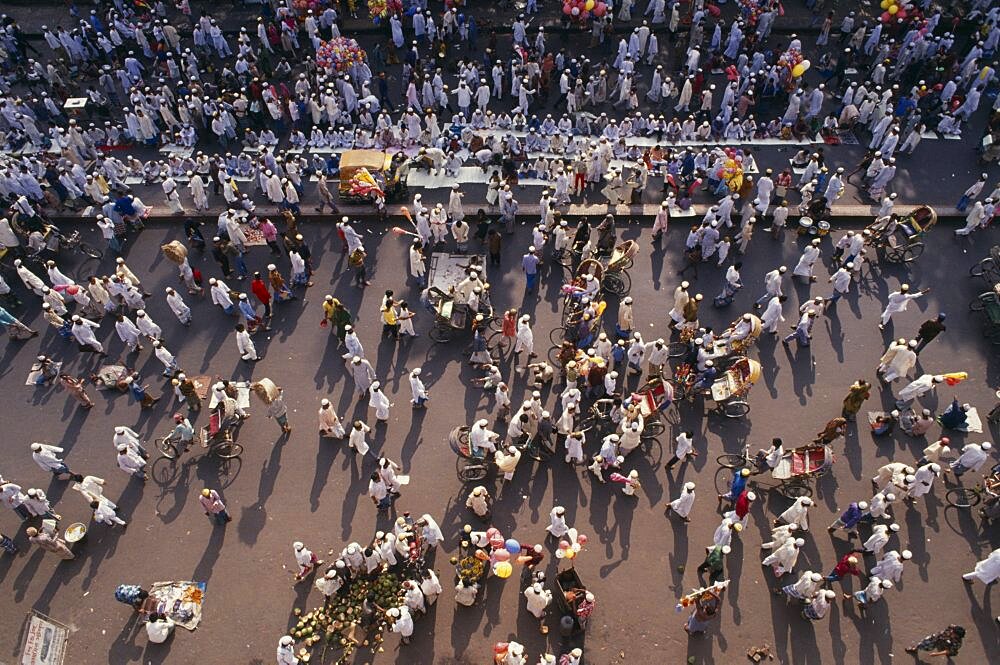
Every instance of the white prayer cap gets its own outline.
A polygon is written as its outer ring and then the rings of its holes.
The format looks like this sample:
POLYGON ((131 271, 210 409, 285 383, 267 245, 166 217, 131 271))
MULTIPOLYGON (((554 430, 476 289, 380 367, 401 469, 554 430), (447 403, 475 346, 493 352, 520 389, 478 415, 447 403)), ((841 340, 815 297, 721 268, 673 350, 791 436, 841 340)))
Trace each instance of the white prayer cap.
POLYGON ((688 491, 693 491, 695 488, 695 483, 690 481, 686 483, 685 484, 684 488, 688 491))
POLYGON ((989 442, 983 442, 980 447, 984 450, 989 450, 992 448, 992 444, 989 442))
POLYGON ((810 579, 814 582, 820 582, 823 578, 821 574, 815 572, 811 574, 810 579))
POLYGON ((864 501, 862 501, 858 503, 858 508, 862 510, 864 510, 868 509, 868 503, 864 501))
POLYGON ((889 530, 894 531, 892 532, 897 532, 901 529, 900 528, 899 524, 894 523, 889 525, 889 530))
POLYGON ((804 539, 800 538, 796 538, 798 539, 795 539, 794 543, 796 547, 802 547, 806 544, 805 543, 804 539))
POLYGON ((823 592, 823 595, 826 599, 831 600, 836 597, 836 593, 831 590, 827 590, 823 592))
POLYGON ((889 502, 896 500, 894 499, 896 498, 894 494, 890 493, 889 493, 885 495, 885 500, 889 502))
POLYGON ((293 542, 293 548, 295 551, 299 551, 303 549, 304 547, 303 543, 296 541, 297 542, 293 542))
POLYGON ((120 444, 117 448, 118 453, 123 453, 127 451, 128 448, 126 444, 120 444))
POLYGON ((902 559, 905 560, 910 560, 913 556, 911 551, 907 550, 903 550, 901 554, 902 559))
POLYGON ((731 547, 727 545, 724 545, 722 549, 722 554, 727 555, 731 553, 731 547))
POLYGON ((276 270, 276 265, 272 263, 273 264, 268 264, 267 269, 268 271, 272 271, 276 270))
POLYGON ((325 398, 321 400, 321 406, 323 407, 327 407, 330 405, 330 401, 327 399, 325 398))
POLYGON ((417 376, 421 374, 422 370, 421 368, 417 367, 411 371, 411 375, 417 376))
POLYGON ((891 581, 886 579, 887 580, 881 580, 880 582, 881 586, 885 589, 890 589, 894 586, 893 585, 891 581))
POLYGON ((686 289, 690 287, 690 283, 689 282, 685 280, 686 281, 682 281, 680 285, 682 289, 686 289))
POLYGON ((753 492, 748 492, 747 497, 749 501, 753 501, 757 498, 755 493, 753 492))
POLYGON ((370 387, 371 389, 376 391, 380 389, 380 382, 376 381, 372 383, 370 387))
POLYGON ((279 642, 280 646, 290 646, 294 643, 294 639, 290 636, 286 635, 281 638, 279 642))
POLYGON ((125 429, 123 426, 119 426, 115 428, 115 433, 120 435, 125 433, 125 429))

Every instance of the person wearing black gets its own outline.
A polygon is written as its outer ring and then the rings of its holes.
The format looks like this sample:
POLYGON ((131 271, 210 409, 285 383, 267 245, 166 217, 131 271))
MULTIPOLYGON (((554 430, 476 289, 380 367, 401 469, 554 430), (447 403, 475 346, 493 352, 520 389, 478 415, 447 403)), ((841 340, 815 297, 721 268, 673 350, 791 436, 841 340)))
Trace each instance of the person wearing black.
POLYGON ((940 334, 946 330, 944 323, 947 315, 943 312, 938 314, 936 318, 927 320, 919 327, 918 332, 915 338, 918 344, 914 351, 917 354, 940 334))

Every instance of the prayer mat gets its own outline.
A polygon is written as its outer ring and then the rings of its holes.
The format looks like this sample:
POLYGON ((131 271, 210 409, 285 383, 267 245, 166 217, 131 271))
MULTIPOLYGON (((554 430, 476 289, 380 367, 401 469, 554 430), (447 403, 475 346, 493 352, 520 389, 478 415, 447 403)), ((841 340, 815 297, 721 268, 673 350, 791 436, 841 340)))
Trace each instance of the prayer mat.
MULTIPOLYGON (((29 386, 33 386, 44 385, 38 381, 42 378, 42 373, 40 370, 41 364, 37 362, 33 364, 24 384, 29 386)), ((59 362, 53 363, 53 364, 58 373, 61 368, 63 363, 59 362)), ((55 379, 51 380, 55 382, 55 379)))

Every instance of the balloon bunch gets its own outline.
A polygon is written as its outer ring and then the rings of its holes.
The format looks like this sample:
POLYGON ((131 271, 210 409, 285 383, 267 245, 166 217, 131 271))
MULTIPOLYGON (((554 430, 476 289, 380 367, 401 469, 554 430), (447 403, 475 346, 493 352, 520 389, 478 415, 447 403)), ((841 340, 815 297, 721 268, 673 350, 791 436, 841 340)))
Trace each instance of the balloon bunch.
POLYGON ((887 23, 893 19, 905 19, 912 10, 912 4, 908 2, 902 3, 898 0, 882 0, 880 6, 883 11, 879 19, 884 23, 887 23))
POLYGON ((366 58, 366 53, 353 38, 339 37, 322 43, 316 52, 315 62, 321 67, 343 71, 348 70, 352 65, 362 63, 366 58))
POLYGON ((575 528, 570 528, 567 533, 568 540, 564 539, 559 541, 558 548, 555 554, 557 559, 564 559, 573 560, 582 550, 583 546, 587 543, 588 537, 584 534, 579 534, 575 528))
POLYGON ((607 12, 607 4, 598 0, 564 0, 562 12, 574 21, 583 22, 592 16, 601 17, 607 12))
POLYGON ((725 150, 727 158, 720 167, 716 174, 719 179, 726 182, 731 191, 738 191, 742 186, 744 178, 742 160, 742 156, 736 153, 731 147, 725 150))
POLYGON ((492 527, 486 531, 486 536, 492 551, 488 554, 488 559, 491 563, 491 568, 494 575, 502 579, 510 577, 513 571, 513 567, 510 557, 518 555, 521 551, 521 547, 518 541, 512 538, 505 539, 498 529, 492 527))
POLYGON ((787 49, 778 59, 779 64, 787 68, 792 78, 797 78, 802 76, 811 66, 811 62, 803 57, 801 53, 798 49, 787 49))

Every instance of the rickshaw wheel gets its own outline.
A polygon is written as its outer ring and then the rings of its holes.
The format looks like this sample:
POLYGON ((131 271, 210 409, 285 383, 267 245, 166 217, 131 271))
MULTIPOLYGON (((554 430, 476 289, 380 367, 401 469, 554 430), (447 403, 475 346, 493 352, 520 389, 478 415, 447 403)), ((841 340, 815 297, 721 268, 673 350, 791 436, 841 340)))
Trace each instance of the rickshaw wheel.
POLYGON ((717 457, 717 462, 720 466, 731 469, 740 468, 747 465, 747 462, 742 455, 727 453, 728 454, 723 454, 717 457))
POLYGON ((620 297, 626 295, 629 291, 631 286, 630 279, 626 273, 614 272, 616 273, 606 273, 603 282, 603 290, 608 293, 620 297))
POLYGON ((216 445, 211 448, 211 453, 222 459, 230 459, 238 457, 243 453, 243 447, 241 444, 229 441, 225 441, 216 445))
POLYGON ((156 447, 160 452, 163 457, 172 460, 178 458, 178 450, 172 443, 163 438, 158 438, 154 440, 156 447))
POLYGON ((646 422, 640 436, 641 439, 651 439, 655 438, 665 430, 665 425, 661 420, 657 419, 646 422))
POLYGON ((725 416, 731 418, 736 418, 744 416, 750 411, 750 407, 748 403, 744 401, 729 401, 723 405, 722 410, 725 416))
POLYGON ((987 271, 991 271, 994 266, 994 260, 988 257, 970 267, 969 272, 971 276, 978 277, 983 276, 987 271))
POLYGON ((985 307, 985 300, 983 299, 983 295, 989 295, 987 294, 982 294, 972 300, 969 305, 969 310, 975 312, 982 311, 985 307))
POLYGON ((476 464, 468 464, 462 465, 463 460, 460 457, 457 466, 457 474, 459 479, 464 482, 473 482, 482 480, 487 476, 488 472, 486 465, 476 464))
POLYGON ((491 351, 498 351, 501 355, 506 354, 511 345, 511 338, 506 336, 501 332, 493 332, 487 340, 487 348, 491 351))
POLYGON ((903 262, 903 258, 904 250, 886 245, 884 251, 884 255, 887 261, 891 263, 899 263, 903 262))
POLYGON ((669 358, 675 358, 682 357, 688 353, 690 346, 684 342, 675 341, 668 344, 667 349, 669 358))
POLYGON ((564 327, 557 327, 550 330, 549 337, 551 343, 559 348, 566 339, 567 329, 564 327))
POLYGON ((812 488, 806 484, 798 482, 792 482, 781 485, 780 491, 785 496, 793 499, 801 497, 810 497, 813 493, 812 488))
POLYGON ((981 499, 980 495, 973 490, 962 487, 949 490, 946 494, 946 499, 950 505, 960 508, 970 508, 980 503, 981 499))
POLYGON ((916 243, 905 247, 902 251, 902 262, 907 263, 912 262, 921 256, 924 250, 924 243, 916 243))
POLYGON ((562 367, 558 356, 560 351, 561 350, 559 346, 551 346, 547 354, 548 361, 554 368, 558 368, 562 367))
POLYGON ((433 342, 438 343, 447 343, 450 339, 450 334, 445 329, 436 325, 430 329, 428 335, 433 342))
POLYGON ((489 330, 493 331, 502 332, 503 322, 501 318, 497 317, 494 317, 489 320, 488 325, 489 330))

